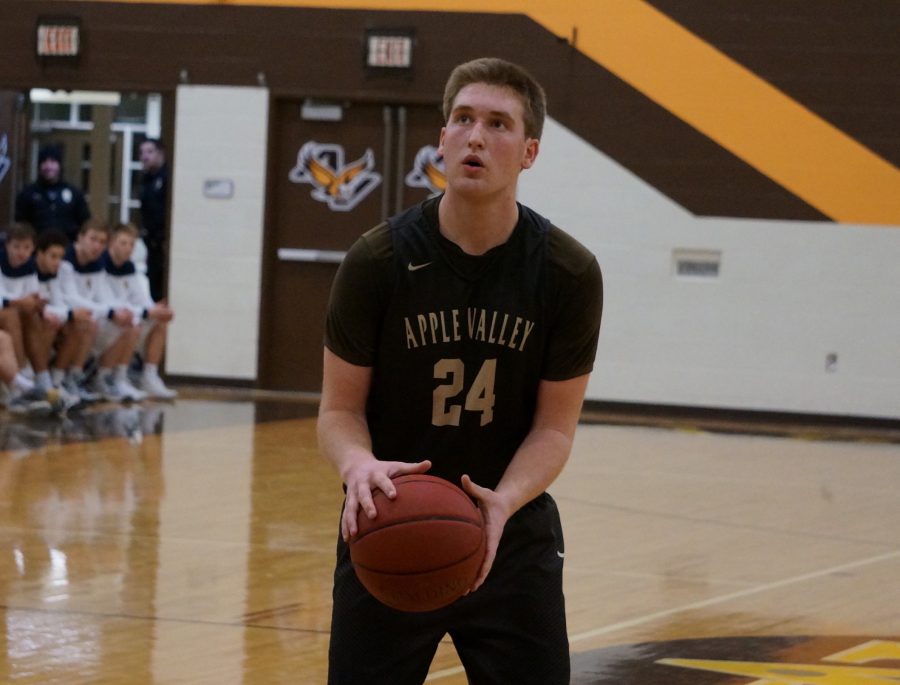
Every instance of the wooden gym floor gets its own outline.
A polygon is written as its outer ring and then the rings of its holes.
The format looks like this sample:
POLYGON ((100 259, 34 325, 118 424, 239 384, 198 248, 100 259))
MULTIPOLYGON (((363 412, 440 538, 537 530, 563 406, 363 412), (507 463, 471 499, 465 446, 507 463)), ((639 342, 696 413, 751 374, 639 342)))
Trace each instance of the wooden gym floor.
MULTIPOLYGON (((0 683, 323 684, 330 617, 330 578, 341 491, 338 478, 316 452, 313 403, 196 392, 172 404, 94 408, 63 420, 15 420, 0 414, 0 618, 0 683)), ((570 463, 551 491, 559 503, 567 536, 566 583, 574 684, 729 683, 872 683, 900 681, 900 444, 890 439, 802 439, 606 423, 582 424, 570 463)), ((428 683, 447 685, 466 683, 450 641, 440 647, 428 683)))

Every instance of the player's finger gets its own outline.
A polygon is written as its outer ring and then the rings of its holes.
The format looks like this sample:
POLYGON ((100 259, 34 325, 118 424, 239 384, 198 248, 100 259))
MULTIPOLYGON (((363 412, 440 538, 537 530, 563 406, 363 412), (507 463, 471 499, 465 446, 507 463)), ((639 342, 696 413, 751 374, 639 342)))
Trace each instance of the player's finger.
POLYGON ((376 518, 377 511, 373 500, 372 493, 369 487, 368 483, 361 483, 358 489, 357 495, 359 508, 360 506, 370 520, 376 518))
POLYGON ((358 509, 355 497, 348 491, 348 495, 345 504, 343 514, 341 520, 341 530, 342 536, 345 542, 357 532, 357 528, 356 521, 358 509))
POLYGON ((396 489, 390 477, 385 473, 380 472, 373 475, 373 484, 376 488, 381 490, 390 500, 396 497, 396 489))
POLYGON ((465 473, 461 478, 462 489, 475 499, 481 501, 486 498, 486 494, 493 491, 478 485, 465 473))
POLYGON ((492 566, 496 554, 494 549, 489 548, 486 553, 485 558, 478 575, 475 580, 470 591, 473 592, 477 590, 484 582, 492 566))

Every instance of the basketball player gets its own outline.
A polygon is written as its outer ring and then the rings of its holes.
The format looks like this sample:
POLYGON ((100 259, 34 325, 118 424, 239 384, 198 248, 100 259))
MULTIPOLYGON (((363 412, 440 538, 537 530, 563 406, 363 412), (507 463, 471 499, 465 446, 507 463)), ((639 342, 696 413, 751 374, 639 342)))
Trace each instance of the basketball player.
POLYGON ((168 325, 175 315, 165 300, 156 303, 151 295, 147 278, 137 270, 131 258, 139 232, 136 226, 130 223, 116 225, 112 230, 108 247, 104 257, 107 284, 113 301, 134 311, 140 330, 136 348, 143 361, 142 373, 138 382, 140 389, 152 398, 169 400, 177 397, 177 391, 167 387, 159 375, 158 368, 164 354, 168 325))
POLYGON ((59 283, 65 300, 70 307, 88 307, 99 325, 91 349, 97 360, 97 371, 89 388, 107 401, 140 401, 147 398, 146 393, 133 386, 127 378, 127 365, 134 351, 140 335, 140 317, 134 309, 112 300, 107 281, 103 255, 109 236, 108 226, 89 220, 81 227, 76 242, 67 249, 64 260, 59 266, 59 283))
POLYGON ((351 248, 335 279, 327 316, 322 400, 318 428, 322 450, 341 475, 347 490, 337 548, 329 671, 330 684, 422 684, 441 637, 450 634, 471 683, 562 685, 569 682, 569 659, 562 588, 563 542, 557 507, 546 491, 567 460, 595 354, 602 306, 602 281, 597 261, 583 246, 515 199, 518 176, 537 159, 546 100, 540 85, 518 66, 496 59, 480 59, 456 67, 446 84, 440 146, 447 172, 447 191, 370 230, 351 248), (461 485, 478 504, 486 521, 486 559, 469 593, 447 608, 425 613, 404 613, 384 607, 359 584, 350 563, 347 542, 357 531, 357 515, 376 517, 371 493, 377 489, 395 498, 391 477, 426 471, 461 485))

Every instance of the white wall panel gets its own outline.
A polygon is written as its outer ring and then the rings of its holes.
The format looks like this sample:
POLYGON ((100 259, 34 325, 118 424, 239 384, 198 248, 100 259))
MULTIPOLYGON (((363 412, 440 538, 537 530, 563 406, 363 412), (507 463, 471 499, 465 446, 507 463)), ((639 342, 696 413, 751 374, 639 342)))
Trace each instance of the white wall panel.
POLYGON ((260 289, 269 97, 267 89, 199 86, 181 86, 177 91, 174 169, 173 174, 169 294, 177 316, 170 330, 166 370, 172 374, 256 380, 260 289), (204 180, 225 178, 233 182, 234 194, 229 200, 203 197, 204 180))
MULTIPOLYGON (((790 411, 900 418, 900 297, 900 228, 862 227, 825 223, 696 217, 554 121, 548 120, 537 165, 522 175, 519 198, 577 237, 597 254, 604 272, 606 303, 597 363, 588 390, 588 399, 756 410, 790 411), (674 272, 673 251, 679 249, 721 252, 720 275, 709 279, 679 277, 674 272), (825 369, 828 354, 838 355, 834 370, 825 369)), ((178 314, 170 336, 169 373, 255 380, 258 349, 259 293, 265 181, 268 93, 264 89, 191 87, 178 89, 170 293, 178 314), (235 196, 229 201, 202 198, 202 182, 208 178, 229 178, 235 182, 235 196)))
POLYGON ((606 303, 597 362, 588 390, 589 399, 759 410, 810 412, 900 418, 900 321, 900 227, 861 227, 828 223, 696 218, 551 119, 546 126, 537 165, 522 175, 519 198, 577 237, 597 254, 604 272, 606 303), (678 277, 673 272, 673 249, 721 251, 720 276, 709 279, 678 277), (826 354, 837 354, 835 369, 826 370, 826 354))

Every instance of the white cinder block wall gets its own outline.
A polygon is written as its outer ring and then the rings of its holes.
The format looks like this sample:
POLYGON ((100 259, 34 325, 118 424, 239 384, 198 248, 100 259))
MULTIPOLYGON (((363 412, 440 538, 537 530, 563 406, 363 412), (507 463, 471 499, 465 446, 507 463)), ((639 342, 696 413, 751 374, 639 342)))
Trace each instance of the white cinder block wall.
MULTIPOLYGON (((900 418, 900 227, 863 227, 826 223, 697 218, 551 119, 547 123, 537 164, 521 176, 520 199, 568 230, 597 254, 604 272, 606 304, 597 363, 588 390, 591 400, 900 418), (720 251, 720 276, 706 280, 675 275, 672 252, 679 249, 720 251), (826 366, 827 355, 836 355, 836 364, 826 366)), ((178 88, 172 218, 170 294, 178 316, 170 334, 167 370, 172 374, 254 380, 256 376, 268 110, 266 89, 187 86, 178 88), (233 179, 235 196, 229 200, 203 198, 205 179, 233 179)))
POLYGON ((173 170, 169 289, 170 300, 176 311, 176 321, 170 328, 166 366, 169 374, 255 380, 257 373, 260 287, 265 191, 269 92, 263 88, 180 86, 176 96, 175 154, 173 170), (204 182, 219 179, 233 182, 232 198, 211 198, 204 195, 204 182))
POLYGON ((900 227, 860 227, 828 223, 696 218, 554 121, 548 121, 536 166, 522 174, 519 198, 567 230, 598 254, 605 277, 605 312, 597 363, 587 392, 590 399, 631 402, 900 418, 900 227), (721 251, 720 277, 701 279, 675 276, 672 252, 677 249, 721 251), (826 356, 837 354, 837 363, 826 369, 826 356))

